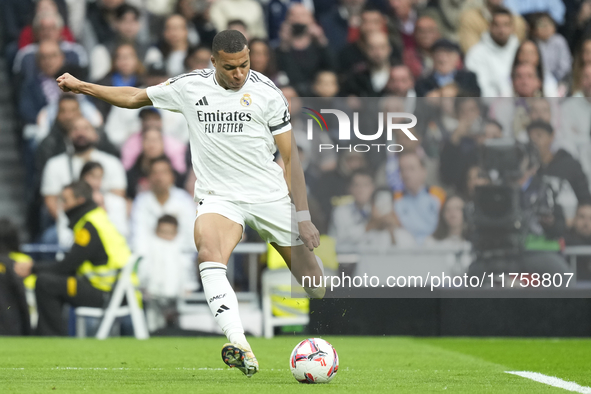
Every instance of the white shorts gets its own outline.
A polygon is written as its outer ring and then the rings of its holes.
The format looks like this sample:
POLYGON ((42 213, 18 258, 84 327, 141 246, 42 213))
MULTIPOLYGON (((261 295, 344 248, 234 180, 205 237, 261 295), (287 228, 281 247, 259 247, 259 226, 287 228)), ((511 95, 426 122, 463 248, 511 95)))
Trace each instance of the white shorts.
POLYGON ((255 203, 235 202, 214 196, 208 196, 198 201, 197 213, 197 217, 207 213, 214 213, 219 214, 239 224, 244 228, 245 224, 252 228, 260 235, 262 239, 269 243, 273 242, 280 246, 295 246, 303 244, 299 237, 299 232, 296 219, 295 207, 288 196, 276 201, 261 203, 255 203))

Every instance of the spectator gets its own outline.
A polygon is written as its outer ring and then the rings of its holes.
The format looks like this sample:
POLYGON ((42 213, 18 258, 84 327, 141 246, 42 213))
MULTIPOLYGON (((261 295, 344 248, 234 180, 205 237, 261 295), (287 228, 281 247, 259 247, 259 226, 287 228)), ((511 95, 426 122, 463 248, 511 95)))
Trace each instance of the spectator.
POLYGON ((481 186, 487 185, 491 183, 490 177, 488 175, 481 167, 477 165, 472 165, 467 171, 466 181, 465 185, 462 185, 460 192, 464 197, 464 201, 473 201, 476 187, 481 186))
POLYGON ((83 32, 82 41, 85 48, 90 51, 97 45, 115 42, 117 35, 116 27, 117 15, 117 11, 125 2, 125 0, 100 0, 88 3, 86 14, 86 21, 83 32))
MULTIPOLYGON (((503 6, 503 0, 485 0, 470 4, 462 11, 458 28, 458 35, 461 48, 464 53, 468 53, 472 46, 476 45, 481 39, 483 33, 490 30, 490 25, 492 21, 492 12, 494 8, 503 6)), ((514 33, 518 38, 520 42, 525 39, 528 27, 524 19, 519 15, 513 15, 513 21, 514 33)))
POLYGON ((564 24, 564 18, 566 9, 563 1, 559 0, 531 0, 527 1, 519 0, 504 0, 504 5, 514 13, 522 15, 526 15, 543 12, 549 13, 555 22, 560 25, 564 24))
MULTIPOLYGON (((575 53, 572 72, 573 78, 571 90, 572 95, 576 97, 579 96, 584 96, 584 92, 582 90, 582 84, 584 72, 588 65, 591 65, 591 37, 581 40, 580 48, 575 53)), ((590 3, 589 3, 591 8, 591 1, 590 3)))
MULTIPOLYGON (((149 190, 149 169, 151 161, 165 155, 165 145, 161 130, 157 127, 148 125, 141 133, 141 152, 131 167, 127 172, 127 197, 133 200, 140 193, 149 190)), ((184 180, 175 170, 174 172, 177 186, 182 185, 184 180)))
POLYGON ((290 85, 294 87, 300 96, 309 97, 311 93, 311 84, 315 75, 321 70, 335 70, 332 52, 328 46, 328 42, 322 30, 314 20, 313 16, 302 4, 293 4, 289 10, 288 15, 281 28, 280 35, 281 39, 277 54, 277 61, 279 69, 285 72, 289 80, 290 85))
POLYGON ((364 5, 369 1, 363 0, 340 0, 334 2, 335 4, 330 11, 319 17, 319 21, 320 25, 326 34, 331 48, 337 52, 344 48, 347 44, 356 41, 360 32, 359 29, 360 17, 363 11, 364 5))
POLYGON ((243 34, 247 40, 248 42, 250 39, 249 33, 248 33, 246 24, 240 19, 234 19, 229 21, 228 22, 226 29, 229 30, 236 30, 243 34))
POLYGON ((517 97, 543 97, 543 81, 538 69, 532 63, 519 63, 513 67, 511 76, 513 85, 514 95, 517 97))
MULTIPOLYGON (((565 237, 566 246, 591 246, 591 204, 580 204, 578 207, 572 228, 568 232, 565 237)), ((579 256, 577 259, 577 280, 591 280, 591 256, 579 256)))
POLYGON ((80 181, 66 186, 61 193, 64 209, 68 217, 69 222, 75 233, 75 242, 70 251, 61 261, 47 264, 21 264, 18 272, 21 277, 28 276, 31 272, 37 275, 35 293, 39 317, 37 327, 37 334, 51 336, 66 335, 67 331, 62 311, 63 306, 66 302, 74 306, 86 306, 99 308, 103 306, 117 279, 118 272, 128 261, 130 254, 126 241, 117 231, 102 208, 98 207, 92 200, 92 189, 87 183, 80 181))
POLYGON ((471 71, 460 69, 460 49, 456 44, 446 39, 441 39, 436 41, 431 50, 434 62, 434 68, 432 73, 428 76, 422 78, 417 81, 415 87, 418 96, 423 97, 433 90, 454 82, 457 84, 460 91, 469 96, 476 97, 480 97, 480 88, 477 82, 476 75, 471 71))
POLYGON ((390 58, 392 51, 387 35, 381 32, 376 32, 370 34, 367 38, 367 45, 365 49, 366 53, 367 61, 366 67, 360 68, 349 75, 344 83, 343 90, 343 95, 355 95, 361 97, 377 97, 382 96, 390 75, 390 71, 391 63, 390 58))
POLYGON ((414 88, 414 79, 409 67, 405 65, 396 65, 391 68, 390 73, 390 77, 387 83, 385 91, 387 95, 406 98, 412 98, 416 97, 416 92, 414 88))
POLYGON ((558 129, 561 133, 560 142, 562 147, 568 150, 574 157, 580 161, 587 175, 590 183, 591 181, 591 135, 589 131, 591 128, 591 64, 587 64, 583 69, 581 79, 581 93, 585 98, 575 97, 567 99, 562 105, 562 120, 560 129, 558 129))
POLYGON ((183 251, 194 251, 195 249, 192 233, 196 205, 191 196, 185 191, 174 186, 174 173, 170 162, 165 156, 151 160, 149 175, 150 190, 138 194, 133 203, 131 215, 131 239, 132 249, 135 253, 144 254, 149 250, 151 236, 157 224, 158 218, 165 214, 173 215, 179 221, 180 245, 183 251))
POLYGON ((164 215, 159 218, 154 232, 151 236, 138 271, 138 278, 140 282, 146 304, 146 311, 148 327, 150 331, 166 327, 178 327, 178 312, 176 308, 177 299, 198 290, 197 276, 194 263, 191 258, 191 254, 184 253, 179 241, 179 224, 177 219, 170 215, 164 215))
POLYGON ((373 33, 378 32, 387 33, 387 20, 380 10, 370 7, 365 7, 360 16, 359 35, 355 40, 346 44, 338 53, 338 73, 343 74, 355 69, 361 65, 367 62, 366 52, 367 44, 367 38, 373 33))
MULTIPOLYGON (((566 181, 570 184, 570 187, 576 196, 576 201, 572 202, 571 211, 563 204, 567 218, 572 218, 577 204, 591 203, 591 193, 586 175, 583 171, 580 163, 576 160, 564 149, 560 149, 555 152, 551 149, 554 139, 554 129, 549 123, 539 120, 531 122, 527 129, 528 136, 530 140, 539 151, 541 159, 541 164, 538 174, 545 176, 557 177, 561 182, 566 181)), ((561 184, 559 189, 554 191, 560 195, 564 191, 565 187, 561 184)))
POLYGON ((399 220, 394 210, 393 196, 391 190, 378 190, 373 197, 371 211, 371 215, 366 226, 366 232, 363 241, 367 246, 375 248, 382 248, 394 245, 406 247, 415 246, 416 243, 411 234, 402 228, 399 220))
POLYGON ((424 164, 416 153, 412 152, 405 153, 404 150, 399 156, 400 173, 404 187, 404 191, 395 193, 394 198, 394 211, 400 223, 401 227, 410 233, 419 244, 423 243, 427 237, 435 231, 437 224, 439 211, 445 199, 445 192, 438 186, 426 186, 426 169, 424 164))
POLYGON ((554 21, 548 13, 543 13, 535 18, 532 34, 538 46, 542 56, 542 60, 545 70, 552 75, 558 81, 562 81, 566 76, 570 74, 572 66, 572 57, 566 39, 561 35, 556 32, 556 26, 554 21))
POLYGON ((466 247, 468 243, 465 236, 466 226, 464 219, 464 202, 462 198, 458 196, 452 195, 447 197, 439 213, 439 217, 437 227, 434 233, 426 239, 426 244, 437 245, 444 245, 454 247, 466 247))
POLYGON ((125 199, 121 196, 113 193, 109 191, 103 192, 102 187, 105 172, 101 163, 89 161, 83 165, 80 175, 80 179, 90 185, 93 191, 93 200, 97 205, 106 211, 110 220, 119 233, 125 237, 127 237, 129 229, 128 226, 127 203, 125 199))
POLYGON ((390 15, 388 28, 390 41, 395 47, 401 51, 405 48, 414 46, 414 41, 413 34, 418 16, 417 12, 413 7, 412 0, 388 0, 393 13, 390 15))
POLYGON ((211 48, 213 42, 213 38, 217 32, 214 25, 210 20, 210 7, 212 2, 206 1, 184 0, 179 0, 177 4, 177 8, 176 12, 184 17, 188 22, 188 32, 189 41, 192 46, 201 46, 211 48))
POLYGON ((431 2, 422 14, 429 16, 437 21, 442 37, 455 42, 458 42, 458 30, 461 14, 467 2, 466 0, 442 0, 435 2, 431 2))
MULTIPOLYGON (((21 30, 18 41, 18 48, 20 49, 35 42, 53 38, 54 34, 52 30, 56 27, 48 20, 44 20, 37 24, 36 29, 35 31, 32 24, 27 25, 21 30)), ((58 7, 54 0, 39 0, 35 6, 35 15, 50 14, 58 14, 59 12, 58 7)), ((61 41, 75 42, 73 35, 65 22, 61 27, 59 39, 61 41)))
POLYGON ((431 50, 435 42, 441 38, 438 26, 435 20, 428 16, 422 16, 417 20, 414 32, 414 36, 415 46, 404 48, 403 58, 404 62, 411 70, 414 77, 416 78, 429 75, 433 70, 433 60, 431 50))
POLYGON ((112 54, 116 53, 117 46, 123 43, 129 44, 133 46, 140 61, 148 61, 154 57, 158 58, 160 55, 159 51, 154 47, 150 46, 146 39, 145 40, 141 33, 142 24, 140 20, 140 10, 133 6, 128 4, 123 4, 116 9, 114 26, 116 35, 110 41, 94 46, 90 52, 91 63, 90 70, 90 80, 95 81, 100 80, 106 76, 113 68, 112 54))
POLYGON ((512 63, 515 57, 519 44, 518 38, 513 34, 514 30, 513 25, 514 22, 513 17, 509 11, 503 8, 496 8, 492 10, 492 18, 490 27, 490 31, 483 33, 480 42, 473 46, 466 55, 465 63, 467 68, 476 74, 481 91, 483 97, 507 97, 511 95, 510 87, 507 82, 510 78, 512 63))
POLYGON ((252 39, 249 43, 251 69, 261 73, 273 81, 277 86, 286 86, 289 82, 287 76, 282 72, 278 72, 275 53, 270 47, 267 41, 260 39, 252 39))
POLYGON ((65 61, 64 55, 57 42, 53 41, 45 41, 40 43, 36 55, 39 68, 39 73, 27 79, 24 83, 20 91, 19 106, 19 114, 23 122, 27 124, 36 124, 39 111, 49 103, 53 103, 58 102, 61 92, 55 81, 58 74, 63 68, 65 61))
POLYGON ((444 142, 441 152, 440 161, 440 174, 442 182, 447 185, 452 186, 457 190, 460 190, 462 185, 466 182, 467 171, 470 166, 476 165, 479 161, 479 149, 487 140, 496 139, 503 137, 503 130, 501 124, 493 120, 482 121, 482 113, 478 101, 469 99, 462 100, 458 99, 457 105, 459 122, 458 126, 449 139, 444 142))
POLYGON ((65 185, 77 180, 83 166, 87 161, 95 161, 100 163, 104 170, 104 177, 102 187, 103 192, 109 191, 120 196, 125 196, 126 182, 125 171, 119 159, 95 148, 98 141, 98 133, 84 117, 79 117, 71 121, 68 127, 68 136, 73 148, 73 153, 67 152, 55 156, 48 161, 43 171, 41 187, 41 193, 45 200, 46 207, 53 218, 57 218, 58 208, 58 196, 65 185))
MULTIPOLYGON (((35 153, 36 168, 40 175, 45 165, 50 158, 65 152, 70 142, 68 138, 68 125, 75 119, 83 116, 81 111, 80 104, 78 97, 72 94, 63 94, 58 101, 58 108, 55 122, 46 138, 42 140, 35 153)), ((118 155, 117 150, 110 142, 102 130, 97 130, 99 137, 97 145, 97 149, 112 155, 118 155)))
POLYGON ((169 77, 176 76, 183 73, 184 69, 184 61, 190 49, 190 44, 188 38, 188 34, 187 21, 180 15, 175 14, 166 18, 161 41, 158 48, 160 51, 160 56, 151 56, 151 58, 146 60, 147 65, 161 65, 165 68, 166 72, 169 77))
MULTIPOLYGON (((110 111, 105 123, 105 132, 113 144, 121 149, 122 153, 122 159, 126 166, 130 165, 129 160, 130 156, 132 161, 140 151, 139 144, 140 140, 138 132, 145 127, 146 123, 154 123, 162 130, 166 140, 172 140, 175 149, 181 149, 184 153, 184 148, 177 148, 187 144, 189 140, 189 133, 187 123, 183 115, 180 113, 168 111, 160 111, 152 107, 132 110, 113 106, 110 111), (123 145, 128 144, 135 146, 135 149, 123 145), (129 139, 135 135, 134 139, 129 139)), ((183 169, 185 165, 182 165, 183 157, 174 158, 175 169, 183 169)))
POLYGON ((229 21, 235 20, 239 19, 243 21, 247 28, 249 38, 258 38, 267 39, 267 32, 265 28, 263 10, 261 4, 254 0, 219 0, 212 3, 209 13, 211 20, 217 31, 221 31, 227 29, 229 21))
MULTIPOLYGON (((544 69, 543 61, 541 55, 538 45, 533 40, 526 40, 521 44, 516 53, 512 70, 513 84, 517 97, 532 97, 527 94, 533 94, 542 95, 545 97, 558 97, 559 93, 557 81, 551 73, 544 69), (542 85, 533 92, 531 90, 531 84, 526 84, 529 86, 523 93, 517 92, 516 84, 514 75, 518 66, 523 63, 527 63, 533 66, 538 79, 541 84, 542 85)), ((531 77, 531 70, 527 74, 531 77)), ((524 73, 523 68, 519 72, 524 73)))
MULTIPOLYGON (((195 70, 208 69, 213 69, 213 66, 211 62, 211 57, 212 53, 210 47, 202 45, 190 49, 184 61, 185 72, 190 72, 195 70)), ((252 52, 251 55, 252 58, 252 52)))
MULTIPOLYGON (((113 62, 111 70, 108 75, 97 83, 104 86, 127 86, 138 87, 142 85, 142 75, 144 71, 143 66, 138 57, 136 50, 132 44, 126 43, 117 45, 113 52, 113 62)), ((112 107, 111 105, 95 98, 93 101, 95 105, 99 110, 104 118, 106 119, 112 107)))
MULTIPOLYGON (((179 121, 177 116, 162 118, 168 113, 175 114, 164 110, 164 114, 158 110, 152 107, 146 107, 139 111, 140 126, 138 127, 140 131, 129 136, 122 147, 122 162, 125 168, 131 168, 142 151, 142 132, 150 128, 155 128, 160 131, 163 136, 164 146, 164 152, 172 161, 174 169, 181 174, 184 174, 187 168, 185 158, 187 145, 179 141, 178 139, 164 133, 165 122, 169 123, 168 127, 171 127, 171 123, 179 121)), ((186 121, 184 125, 186 128, 186 121)))
POLYGON ((329 229, 329 235, 335 238, 337 248, 350 247, 354 247, 364 242, 364 238, 372 211, 372 198, 375 189, 372 174, 365 170, 357 170, 350 176, 349 192, 352 197, 352 201, 348 203, 335 207, 329 229))
POLYGON ((350 201, 349 190, 349 178, 354 171, 369 168, 364 153, 344 151, 337 156, 337 167, 335 170, 323 173, 318 180, 311 188, 312 195, 316 198, 320 205, 322 212, 326 214, 328 220, 330 223, 330 214, 336 206, 346 203, 350 201))
POLYGON ((61 30, 64 25, 62 17, 56 13, 37 14, 33 22, 34 31, 38 34, 35 42, 24 47, 17 52, 13 65, 13 74, 18 78, 18 82, 23 81, 35 77, 40 70, 36 60, 39 47, 42 42, 49 41, 57 43, 63 55, 63 63, 77 69, 85 71, 88 66, 88 57, 86 52, 82 46, 76 43, 61 40, 61 30))

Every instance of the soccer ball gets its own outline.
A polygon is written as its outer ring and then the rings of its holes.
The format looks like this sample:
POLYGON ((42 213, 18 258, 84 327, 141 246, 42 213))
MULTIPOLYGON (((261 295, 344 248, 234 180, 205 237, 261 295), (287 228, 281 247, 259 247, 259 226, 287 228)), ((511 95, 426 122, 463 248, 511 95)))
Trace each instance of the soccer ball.
POLYGON ((295 379, 301 383, 328 383, 334 378, 338 370, 339 362, 337 353, 330 343, 320 338, 310 338, 302 341, 293 349, 290 359, 290 369, 295 379))

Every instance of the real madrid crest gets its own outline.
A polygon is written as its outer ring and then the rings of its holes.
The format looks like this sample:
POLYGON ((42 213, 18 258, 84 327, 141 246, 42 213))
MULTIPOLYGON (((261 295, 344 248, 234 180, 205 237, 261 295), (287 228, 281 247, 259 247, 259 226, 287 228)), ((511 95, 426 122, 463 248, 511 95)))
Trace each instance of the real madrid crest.
POLYGON ((250 106, 252 102, 252 98, 251 98, 250 94, 244 94, 240 100, 241 105, 246 107, 250 106))

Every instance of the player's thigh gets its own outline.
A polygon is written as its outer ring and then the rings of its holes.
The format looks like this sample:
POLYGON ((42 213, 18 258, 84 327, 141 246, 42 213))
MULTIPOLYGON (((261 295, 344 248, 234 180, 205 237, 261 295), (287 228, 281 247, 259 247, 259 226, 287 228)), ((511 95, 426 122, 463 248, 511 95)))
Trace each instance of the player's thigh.
POLYGON ((242 225, 218 213, 206 213, 198 216, 195 221, 195 229, 194 233, 196 246, 198 253, 198 260, 199 264, 206 261, 227 264, 229 258, 233 250, 242 237, 243 228, 242 225))
POLYGON ((284 247, 294 246, 304 244, 299 238, 298 226, 295 220, 295 209, 288 196, 280 200, 257 204, 248 204, 243 207, 247 215, 246 223, 260 235, 262 239, 269 243, 284 247))

